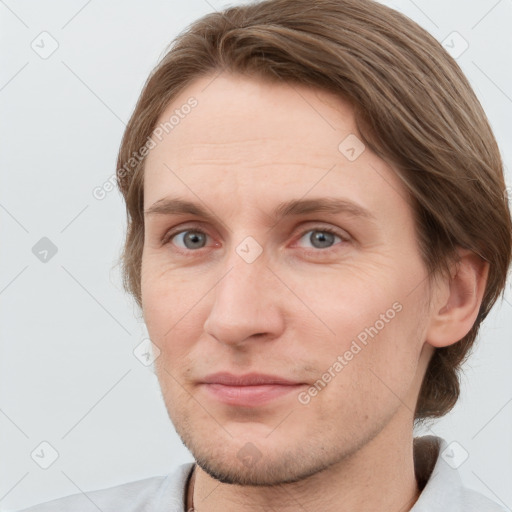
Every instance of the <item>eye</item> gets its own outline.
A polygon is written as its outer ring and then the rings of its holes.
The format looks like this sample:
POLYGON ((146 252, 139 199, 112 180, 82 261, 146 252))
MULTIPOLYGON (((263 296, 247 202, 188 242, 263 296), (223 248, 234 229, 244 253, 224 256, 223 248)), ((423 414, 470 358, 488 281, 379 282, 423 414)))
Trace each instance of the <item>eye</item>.
POLYGON ((348 241, 348 239, 344 237, 337 233, 334 229, 323 227, 317 227, 303 232, 299 241, 304 240, 312 244, 314 248, 319 249, 330 249, 336 242, 336 238, 340 241, 348 241))
MULTIPOLYGON (((348 237, 338 233, 334 228, 319 226, 303 231, 297 244, 305 249, 308 249, 307 244, 311 244, 315 250, 309 252, 317 253, 320 252, 329 252, 335 246, 337 242, 349 242, 348 237)), ((161 243, 165 245, 170 243, 176 247, 178 251, 184 253, 191 252, 197 252, 206 247, 209 235, 200 229, 194 228, 189 229, 183 229, 179 231, 167 233, 161 243)))
POLYGON ((208 235, 202 231, 197 229, 190 229, 188 230, 184 230, 180 232, 172 234, 168 234, 164 240, 164 243, 173 243, 178 246, 178 248, 185 250, 190 250, 201 249, 205 246, 208 235))

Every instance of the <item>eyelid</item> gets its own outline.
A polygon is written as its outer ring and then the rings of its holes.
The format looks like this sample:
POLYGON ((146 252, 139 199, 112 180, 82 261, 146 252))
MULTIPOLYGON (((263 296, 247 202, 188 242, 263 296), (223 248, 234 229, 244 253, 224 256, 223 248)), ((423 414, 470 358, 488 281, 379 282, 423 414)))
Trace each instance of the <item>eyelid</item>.
POLYGON ((341 238, 342 240, 347 241, 351 240, 350 235, 346 231, 336 227, 321 224, 312 222, 312 225, 303 228, 300 232, 300 238, 310 231, 323 231, 331 233, 341 238))
POLYGON ((187 224, 180 225, 165 232, 161 240, 162 245, 169 243, 173 237, 186 231, 196 231, 204 233, 206 235, 211 237, 208 232, 209 231, 199 224, 191 224, 185 223, 187 224))
MULTIPOLYGON (((304 225, 299 233, 299 239, 303 237, 307 232, 315 230, 318 231, 325 231, 340 237, 344 241, 351 241, 351 236, 346 231, 336 227, 321 225, 321 221, 308 221, 309 225, 305 227, 304 225)), ((172 237, 190 229, 192 231, 196 230, 204 233, 205 235, 210 236, 205 228, 200 224, 195 223, 191 224, 184 224, 166 231, 162 238, 162 244, 168 243, 172 237)))

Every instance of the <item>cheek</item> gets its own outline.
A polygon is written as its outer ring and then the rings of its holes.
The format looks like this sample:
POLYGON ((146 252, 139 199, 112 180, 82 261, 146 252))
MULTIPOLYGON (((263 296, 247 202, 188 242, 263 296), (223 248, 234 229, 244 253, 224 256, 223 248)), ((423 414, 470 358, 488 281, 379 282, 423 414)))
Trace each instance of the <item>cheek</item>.
POLYGON ((293 289, 299 290, 297 294, 304 304, 294 301, 289 305, 298 309, 288 311, 289 315, 302 324, 302 328, 309 331, 314 326, 322 327, 330 339, 336 338, 338 344, 341 348, 359 335, 364 340, 366 329, 376 325, 378 332, 386 330, 399 314, 402 294, 397 284, 399 280, 392 277, 395 270, 384 264, 377 269, 359 269, 352 265, 337 269, 321 269, 308 275, 289 277, 293 289))
MULTIPOLYGON (((186 345, 186 341, 202 329, 202 323, 196 319, 201 299, 206 292, 199 286, 190 286, 190 279, 183 279, 176 275, 171 276, 164 272, 156 272, 147 265, 142 265, 141 290, 143 315, 151 340, 158 345, 161 350, 180 350, 180 344, 186 345)), ((198 279, 198 284, 202 279, 198 279)))
POLYGON ((364 343, 356 336, 344 335, 328 346, 324 345, 320 355, 316 350, 314 356, 317 375, 313 388, 309 388, 310 409, 306 411, 319 422, 328 422, 334 425, 344 425, 344 436, 358 438, 363 430, 373 428, 384 423, 401 407, 413 410, 414 406, 409 397, 417 374, 418 355, 414 341, 408 338, 409 329, 407 317, 408 312, 405 307, 382 329, 375 331, 370 328, 375 326, 369 323, 361 330, 360 325, 351 323, 350 318, 339 317, 338 325, 340 329, 345 325, 354 333, 365 333, 364 343))
POLYGON ((379 273, 340 272, 335 276, 317 276, 309 287, 306 278, 301 281, 311 310, 300 315, 290 312, 297 321, 297 332, 302 333, 302 343, 310 348, 313 340, 315 350, 308 356, 322 382, 331 379, 338 383, 330 389, 341 386, 340 393, 357 383, 352 393, 359 394, 361 389, 385 388, 385 383, 401 392, 409 385, 414 376, 422 344, 422 333, 423 315, 418 303, 418 293, 410 294, 411 286, 388 267, 379 273), (385 382, 379 382, 379 377, 385 382))

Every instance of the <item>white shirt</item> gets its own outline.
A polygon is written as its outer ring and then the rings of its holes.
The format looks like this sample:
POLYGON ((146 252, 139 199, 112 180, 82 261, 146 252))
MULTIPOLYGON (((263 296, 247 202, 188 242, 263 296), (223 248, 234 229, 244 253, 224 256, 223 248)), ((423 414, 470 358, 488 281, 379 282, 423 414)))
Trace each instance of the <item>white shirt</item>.
MULTIPOLYGON (((182 465, 166 476, 159 476, 81 494, 75 494, 26 509, 20 512, 96 512, 100 511, 105 512, 185 512, 185 495, 187 482, 195 463, 190 462, 182 465)), ((458 470, 451 467, 441 455, 447 446, 445 439, 434 436, 424 436, 415 439, 414 453, 415 457, 415 470, 421 490, 420 496, 409 512, 507 512, 507 510, 476 491, 464 487, 458 470)))

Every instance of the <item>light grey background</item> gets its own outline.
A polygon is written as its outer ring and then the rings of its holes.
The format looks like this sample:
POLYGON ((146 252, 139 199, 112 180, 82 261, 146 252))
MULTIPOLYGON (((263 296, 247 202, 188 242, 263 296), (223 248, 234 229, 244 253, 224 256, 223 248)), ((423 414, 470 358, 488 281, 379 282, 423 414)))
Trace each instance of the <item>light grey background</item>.
MULTIPOLYGON (((162 1, 31 1, 0 0, 0 165, 2 180, 0 191, 1 258, 0 295, 0 510, 12 510, 67 494, 96 489, 167 472, 192 457, 179 441, 167 416, 154 373, 132 354, 147 332, 121 286, 118 268, 114 266, 123 242, 126 210, 116 189, 99 201, 91 192, 112 177, 121 136, 146 77, 174 36, 199 16, 229 4, 215 0, 162 1), (31 249, 45 236, 57 247, 57 254, 42 263, 31 249), (49 463, 52 451, 42 441, 48 442, 60 455, 48 469, 42 469, 31 457, 49 463), (59 47, 48 57, 53 44, 59 47)), ((431 428, 433 433, 460 444, 470 455, 460 468, 465 483, 512 509, 512 372, 512 295, 508 289, 505 301, 497 305, 483 326, 478 347, 466 367, 460 402, 452 413, 431 428)), ((507 166, 511 163, 512 67, 512 1, 406 0, 387 3, 413 18, 442 42, 455 30, 470 46, 457 58, 488 114, 507 166)), ((452 45, 460 51, 464 40, 457 36, 452 45)))

